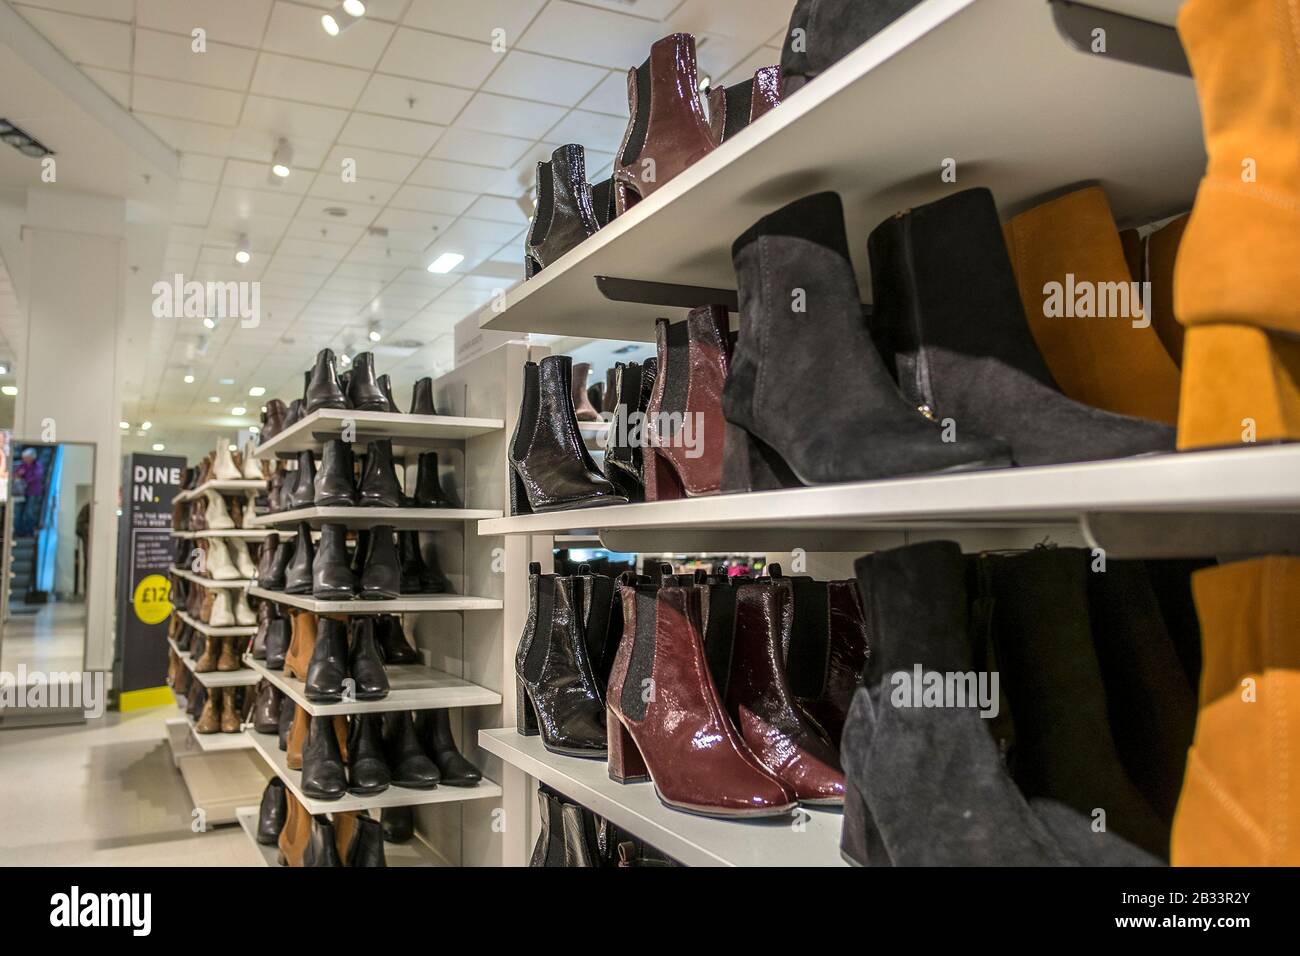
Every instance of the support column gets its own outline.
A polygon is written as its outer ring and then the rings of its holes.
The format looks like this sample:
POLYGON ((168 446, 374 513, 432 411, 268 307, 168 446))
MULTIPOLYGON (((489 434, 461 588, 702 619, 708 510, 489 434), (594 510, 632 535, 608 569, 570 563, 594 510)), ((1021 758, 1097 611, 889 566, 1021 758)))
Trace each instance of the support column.
POLYGON ((25 350, 18 363, 14 434, 16 440, 90 443, 95 446, 94 499, 91 506, 85 670, 110 670, 113 666, 118 488, 121 463, 119 426, 122 388, 120 360, 125 305, 125 201, 43 188, 29 190, 22 240, 26 295, 21 298, 26 320, 25 350))

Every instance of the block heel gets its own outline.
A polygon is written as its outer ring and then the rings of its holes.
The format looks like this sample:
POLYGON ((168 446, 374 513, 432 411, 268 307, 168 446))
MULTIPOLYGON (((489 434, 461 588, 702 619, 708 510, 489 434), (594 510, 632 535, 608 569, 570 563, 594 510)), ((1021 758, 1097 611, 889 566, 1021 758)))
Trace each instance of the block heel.
POLYGON ((638 747, 613 710, 607 710, 606 721, 608 736, 608 771, 611 779, 623 784, 649 781, 651 777, 638 747))
POLYGON ((536 713, 523 682, 518 677, 516 681, 517 695, 517 727, 519 735, 528 737, 540 735, 540 730, 536 713))
POLYGON ((1184 360, 1177 446, 1182 451, 1257 443, 1300 441, 1300 341, 1245 324, 1214 323, 1188 327, 1184 344, 1184 360))

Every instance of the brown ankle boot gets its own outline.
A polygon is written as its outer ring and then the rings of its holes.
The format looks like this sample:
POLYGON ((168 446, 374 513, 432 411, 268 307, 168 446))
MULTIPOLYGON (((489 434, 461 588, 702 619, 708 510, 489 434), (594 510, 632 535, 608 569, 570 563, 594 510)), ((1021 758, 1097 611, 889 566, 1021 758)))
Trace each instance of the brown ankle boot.
POLYGON ((301 867, 303 855, 310 837, 311 825, 311 818, 306 809, 288 788, 285 788, 287 810, 285 822, 277 841, 281 865, 292 867, 301 867))
POLYGON ((208 673, 216 670, 223 642, 227 639, 207 635, 204 646, 203 654, 195 660, 194 669, 195 673, 208 673))
POLYGON ((304 610, 292 614, 292 628, 290 646, 285 658, 284 673, 286 677, 295 677, 301 680, 306 680, 308 667, 315 648, 317 637, 317 616, 304 610))
POLYGON ((237 652, 237 646, 240 640, 239 638, 222 638, 220 651, 216 666, 217 671, 226 672, 239 670, 242 666, 237 652))
POLYGON ((200 715, 195 725, 195 733, 204 734, 217 733, 221 728, 220 709, 225 692, 225 688, 211 688, 209 692, 200 715))
POLYGON ((237 709, 236 688, 226 688, 223 695, 220 722, 220 732, 231 734, 240 732, 241 726, 241 720, 237 709))

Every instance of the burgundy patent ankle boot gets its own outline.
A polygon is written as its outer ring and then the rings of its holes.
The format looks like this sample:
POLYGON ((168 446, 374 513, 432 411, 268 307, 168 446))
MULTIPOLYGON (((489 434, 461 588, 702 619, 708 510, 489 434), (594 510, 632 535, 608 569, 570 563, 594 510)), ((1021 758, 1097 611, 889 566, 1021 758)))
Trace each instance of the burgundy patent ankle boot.
POLYGON ((620 589, 623 603, 624 633, 612 669, 607 698, 609 777, 623 784, 650 778, 661 801, 671 807, 707 816, 750 817, 778 815, 792 810, 796 803, 788 789, 767 771, 742 740, 724 710, 710 674, 702 640, 701 593, 695 586, 624 585, 620 589))
POLYGON ((718 143, 728 141, 743 129, 781 103, 782 74, 779 65, 758 69, 751 80, 727 87, 718 86, 709 91, 710 123, 714 137, 718 143))
POLYGON ((721 305, 694 309, 686 321, 673 324, 662 318, 657 323, 658 372, 646 413, 645 426, 644 475, 646 499, 651 501, 720 494, 726 425, 721 406, 721 395, 729 371, 731 349, 727 312, 721 305))

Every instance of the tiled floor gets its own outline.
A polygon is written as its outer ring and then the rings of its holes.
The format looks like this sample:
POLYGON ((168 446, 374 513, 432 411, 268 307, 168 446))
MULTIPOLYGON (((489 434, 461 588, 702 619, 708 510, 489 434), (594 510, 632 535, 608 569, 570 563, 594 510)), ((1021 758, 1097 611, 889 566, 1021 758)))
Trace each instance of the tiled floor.
POLYGON ((0 731, 0 865, 155 866, 261 866, 260 857, 238 825, 219 827, 205 833, 191 833, 192 804, 183 780, 172 763, 163 720, 179 713, 173 706, 126 714, 113 713, 85 724, 0 731))
POLYGON ((60 672, 80 671, 83 667, 86 633, 86 604, 77 602, 53 602, 35 606, 11 605, 11 614, 0 636, 0 671, 15 673, 19 664, 25 665, 29 671, 60 672), (19 613, 32 609, 35 613, 19 613))

